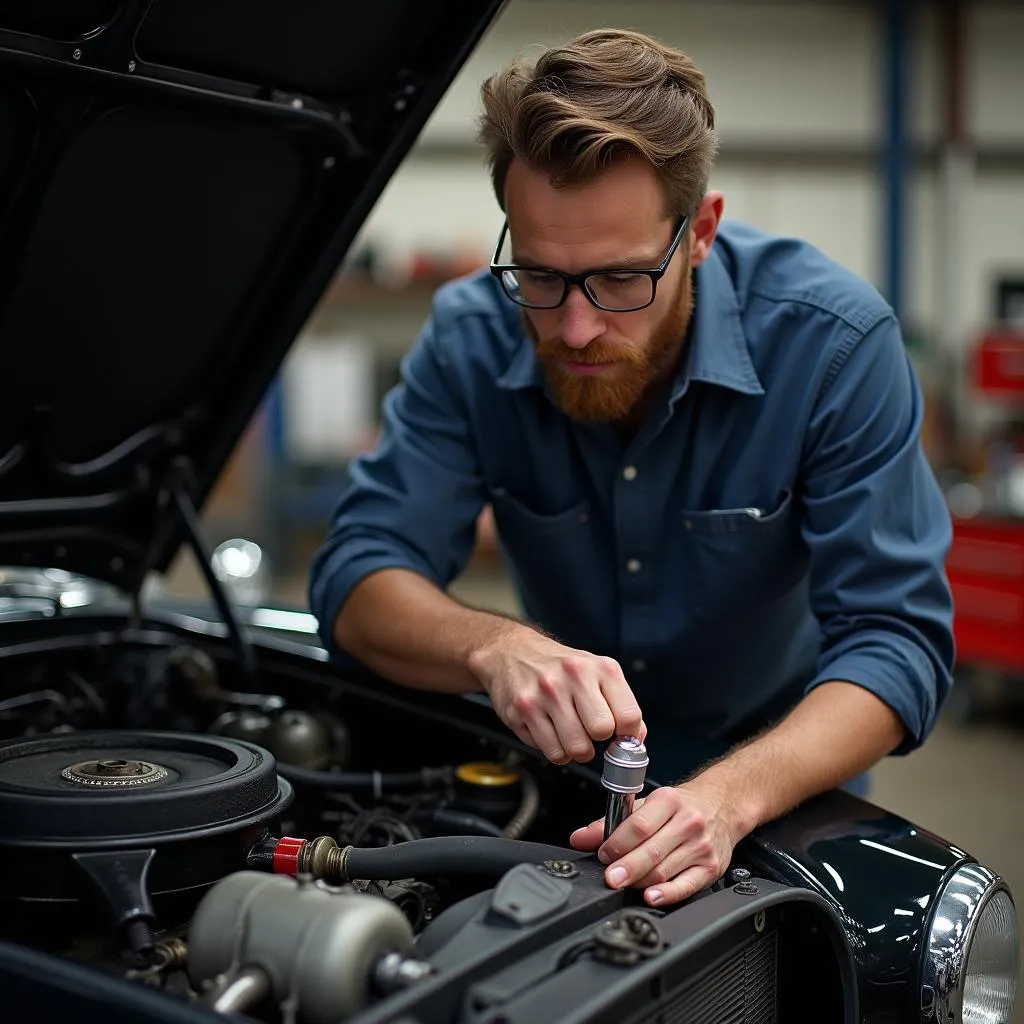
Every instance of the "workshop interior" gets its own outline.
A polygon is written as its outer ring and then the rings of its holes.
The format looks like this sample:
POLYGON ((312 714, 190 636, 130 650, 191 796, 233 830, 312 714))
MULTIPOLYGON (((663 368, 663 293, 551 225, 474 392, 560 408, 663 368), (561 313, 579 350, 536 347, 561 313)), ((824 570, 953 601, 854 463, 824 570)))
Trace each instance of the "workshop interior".
MULTIPOLYGON (((232 0, 0 0, 0 329, 10 388, 0 420, 0 672, 0 993, 41 1021, 309 1024, 448 1024, 840 1021, 1023 1022, 1019 928, 1024 916, 1024 80, 1024 4, 1007 0, 523 0, 362 5, 232 0), (925 399, 923 443, 954 523, 947 569, 955 600, 956 682, 935 731, 921 749, 873 768, 866 800, 837 792, 764 829, 711 890, 684 907, 657 913, 603 883, 600 864, 568 847, 568 832, 605 813, 620 822, 646 784, 643 744, 613 740, 596 772, 549 764, 503 730, 483 702, 401 691, 326 657, 307 606, 310 561, 324 540, 351 461, 377 444, 382 407, 442 285, 487 265, 503 221, 474 131, 481 81, 511 58, 606 25, 640 30, 689 53, 706 73, 722 139, 710 186, 725 193, 726 217, 808 241, 876 287, 895 311, 925 399)), ((471 561, 450 592, 475 606, 521 616, 490 508, 483 509, 471 561)))

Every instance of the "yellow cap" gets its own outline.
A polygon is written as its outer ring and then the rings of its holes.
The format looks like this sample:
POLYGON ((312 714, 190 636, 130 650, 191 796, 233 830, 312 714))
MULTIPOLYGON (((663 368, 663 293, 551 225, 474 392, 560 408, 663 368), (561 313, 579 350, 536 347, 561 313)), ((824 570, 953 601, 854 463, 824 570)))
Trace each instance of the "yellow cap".
POLYGON ((456 777, 467 784, 490 787, 499 787, 513 785, 519 781, 519 773, 503 764, 492 762, 473 762, 460 765, 456 770, 456 777))

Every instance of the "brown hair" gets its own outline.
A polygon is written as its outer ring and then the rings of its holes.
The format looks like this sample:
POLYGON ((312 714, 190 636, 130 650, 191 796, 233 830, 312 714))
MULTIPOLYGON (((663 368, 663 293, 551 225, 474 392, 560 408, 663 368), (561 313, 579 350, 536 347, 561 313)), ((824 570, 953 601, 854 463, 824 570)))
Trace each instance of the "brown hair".
POLYGON ((534 169, 548 173, 557 188, 591 181, 613 157, 636 153, 654 167, 661 180, 672 215, 690 212, 704 195, 717 147, 713 107, 708 97, 704 75, 688 56, 637 32, 603 29, 583 33, 563 46, 544 51, 533 66, 518 59, 486 80, 482 87, 483 112, 479 121, 479 140, 484 146, 498 204, 504 209, 504 185, 509 166, 516 156, 534 169))

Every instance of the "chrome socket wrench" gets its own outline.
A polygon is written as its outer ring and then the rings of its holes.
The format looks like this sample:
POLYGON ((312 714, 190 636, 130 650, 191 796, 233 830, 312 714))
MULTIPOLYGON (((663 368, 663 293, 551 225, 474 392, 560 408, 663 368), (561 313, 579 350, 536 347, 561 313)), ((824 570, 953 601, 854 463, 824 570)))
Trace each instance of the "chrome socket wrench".
POLYGON ((608 792, 605 818, 604 835, 605 841, 633 811, 636 795, 643 790, 649 759, 644 743, 637 737, 623 736, 614 738, 605 751, 601 783, 608 792))

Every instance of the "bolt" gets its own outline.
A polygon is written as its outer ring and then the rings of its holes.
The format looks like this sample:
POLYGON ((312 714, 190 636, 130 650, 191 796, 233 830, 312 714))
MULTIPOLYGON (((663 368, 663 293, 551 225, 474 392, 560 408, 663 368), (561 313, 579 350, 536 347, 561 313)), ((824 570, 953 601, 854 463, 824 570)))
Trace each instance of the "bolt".
POLYGON ((81 48, 76 48, 73 52, 72 56, 75 61, 80 61, 82 54, 81 48))
POLYGON ((750 881, 751 877, 749 870, 744 868, 736 868, 729 872, 730 879, 733 884, 733 890, 739 894, 746 895, 756 895, 759 891, 757 885, 750 881))
POLYGON ((574 878, 579 875, 579 870, 577 866, 568 860, 559 860, 545 861, 543 867, 551 874, 557 877, 569 879, 574 878))
POLYGON ((128 62, 128 71, 133 73, 136 69, 136 61, 133 59, 128 62))

